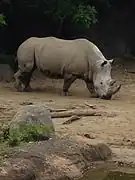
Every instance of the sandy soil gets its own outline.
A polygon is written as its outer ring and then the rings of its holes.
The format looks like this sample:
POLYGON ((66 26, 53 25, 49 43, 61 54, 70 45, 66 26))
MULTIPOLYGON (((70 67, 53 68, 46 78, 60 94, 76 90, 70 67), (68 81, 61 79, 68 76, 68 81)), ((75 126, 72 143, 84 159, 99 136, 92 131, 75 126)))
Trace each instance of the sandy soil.
MULTIPOLYGON (((31 84, 35 91, 36 92, 23 93, 15 92, 12 87, 12 83, 0 83, 0 121, 5 122, 11 120, 14 115, 23 102, 31 102, 35 103, 40 102, 50 107, 57 108, 68 108, 77 107, 88 108, 85 104, 86 102, 92 105, 95 105, 97 111, 116 112, 119 114, 115 117, 105 117, 107 116, 99 117, 83 117, 79 120, 67 125, 61 124, 66 120, 65 118, 53 119, 57 132, 61 134, 76 134, 83 135, 87 133, 90 137, 107 143, 116 146, 135 146, 135 74, 126 72, 125 67, 123 68, 118 67, 113 69, 113 77, 121 82, 122 86, 120 92, 113 96, 112 100, 103 100, 99 99, 91 98, 89 93, 85 86, 83 81, 78 80, 71 86, 70 91, 71 96, 65 97, 60 95, 62 88, 62 81, 46 79, 42 80, 33 80, 31 84)), ((133 69, 133 64, 127 69, 133 69)))

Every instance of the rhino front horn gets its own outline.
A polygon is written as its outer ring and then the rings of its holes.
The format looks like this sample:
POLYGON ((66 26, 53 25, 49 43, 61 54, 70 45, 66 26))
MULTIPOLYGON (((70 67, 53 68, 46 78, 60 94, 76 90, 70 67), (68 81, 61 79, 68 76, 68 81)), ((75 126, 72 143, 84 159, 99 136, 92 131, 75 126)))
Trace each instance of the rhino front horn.
POLYGON ((117 85, 113 92, 113 94, 117 93, 120 89, 121 88, 121 84, 117 85))
POLYGON ((102 97, 102 99, 110 100, 112 97, 112 95, 116 94, 120 89, 121 87, 121 85, 117 83, 116 82, 115 80, 110 83, 112 84, 110 89, 107 95, 102 97))
POLYGON ((115 81, 111 82, 111 85, 109 94, 111 95, 115 94, 120 90, 121 86, 121 84, 119 84, 114 80, 115 81))

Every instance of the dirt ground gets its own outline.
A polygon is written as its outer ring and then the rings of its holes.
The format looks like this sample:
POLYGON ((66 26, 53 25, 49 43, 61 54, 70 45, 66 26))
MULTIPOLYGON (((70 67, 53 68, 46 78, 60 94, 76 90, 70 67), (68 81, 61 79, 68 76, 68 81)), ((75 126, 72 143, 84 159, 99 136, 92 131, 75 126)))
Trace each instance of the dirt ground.
POLYGON ((105 142, 114 146, 126 146, 135 147, 135 74, 126 72, 135 70, 135 64, 130 64, 125 67, 121 67, 113 68, 113 77, 118 80, 119 80, 122 85, 121 90, 117 94, 113 96, 112 100, 104 100, 93 98, 91 98, 89 93, 83 81, 78 80, 71 86, 70 91, 71 96, 64 97, 60 95, 62 88, 62 81, 58 80, 51 80, 46 78, 38 80, 37 79, 32 81, 31 84, 35 91, 33 92, 23 93, 15 92, 12 86, 12 83, 0 83, 0 119, 2 122, 6 122, 12 119, 12 118, 24 101, 25 102, 31 102, 35 103, 40 102, 50 107, 55 108, 69 108, 76 107, 89 108, 85 105, 86 101, 87 103, 95 106, 97 111, 116 112, 118 115, 114 117, 108 117, 104 116, 98 117, 99 116, 84 117, 68 125, 61 124, 66 120, 65 118, 53 119, 57 133, 61 134, 76 134, 83 135, 87 133, 92 138, 105 142))

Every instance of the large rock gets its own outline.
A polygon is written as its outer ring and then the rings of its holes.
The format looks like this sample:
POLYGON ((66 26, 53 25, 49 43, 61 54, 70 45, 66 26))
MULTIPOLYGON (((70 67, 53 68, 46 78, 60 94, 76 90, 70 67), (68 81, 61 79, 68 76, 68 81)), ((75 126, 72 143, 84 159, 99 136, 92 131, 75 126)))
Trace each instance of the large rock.
POLYGON ((44 139, 43 137, 50 139, 54 134, 55 129, 54 128, 50 113, 47 109, 46 107, 41 104, 36 104, 38 105, 27 105, 22 107, 16 114, 13 118, 10 124, 9 129, 9 136, 12 136, 12 133, 15 132, 19 132, 23 131, 23 128, 28 127, 26 126, 37 128, 37 130, 42 127, 44 128, 42 133, 40 129, 39 138, 44 139))
POLYGON ((14 73, 17 71, 18 67, 16 61, 15 63, 16 55, 12 54, 0 53, 0 64, 6 65, 10 65, 9 66, 14 73))
POLYGON ((14 74, 11 68, 8 64, 0 64, 0 81, 8 82, 12 81, 14 77, 13 76, 14 74))
POLYGON ((112 152, 107 145, 101 143, 97 143, 96 141, 88 139, 84 137, 78 136, 71 137, 67 136, 62 137, 62 138, 55 136, 55 138, 49 140, 45 142, 46 141, 25 144, 10 150, 9 157, 0 169, 0 180, 40 180, 70 180, 75 178, 79 178, 83 177, 84 172, 90 168, 95 167, 96 163, 100 161, 101 162, 108 161, 111 157, 112 152))

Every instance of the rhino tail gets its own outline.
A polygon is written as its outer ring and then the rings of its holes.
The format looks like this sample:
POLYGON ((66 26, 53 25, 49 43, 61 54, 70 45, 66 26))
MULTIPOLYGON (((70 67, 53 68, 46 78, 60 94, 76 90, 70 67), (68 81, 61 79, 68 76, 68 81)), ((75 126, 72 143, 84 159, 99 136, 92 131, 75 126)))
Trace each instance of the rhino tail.
POLYGON ((32 69, 32 72, 35 72, 33 71, 37 69, 36 59, 35 50, 34 52, 34 58, 33 56, 34 60, 33 58, 34 61, 32 69))

